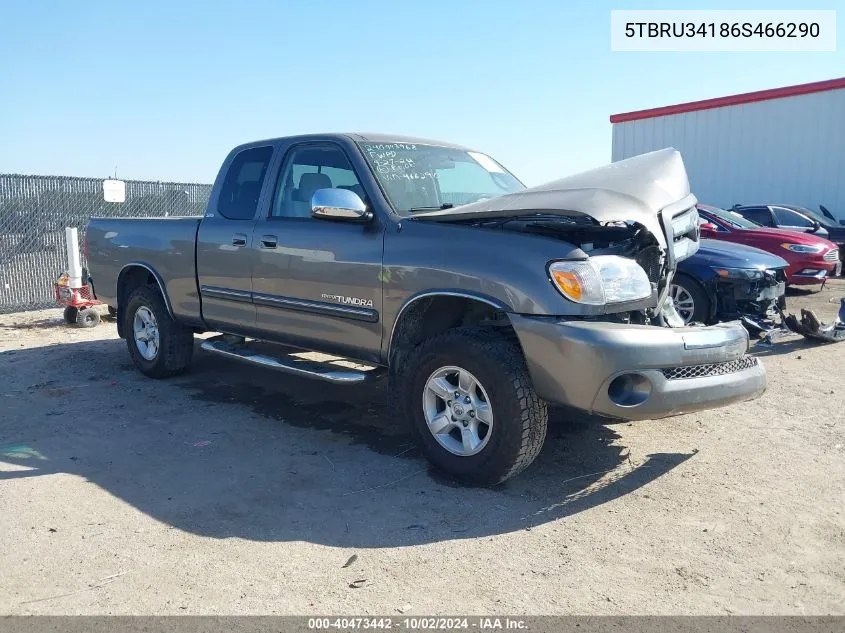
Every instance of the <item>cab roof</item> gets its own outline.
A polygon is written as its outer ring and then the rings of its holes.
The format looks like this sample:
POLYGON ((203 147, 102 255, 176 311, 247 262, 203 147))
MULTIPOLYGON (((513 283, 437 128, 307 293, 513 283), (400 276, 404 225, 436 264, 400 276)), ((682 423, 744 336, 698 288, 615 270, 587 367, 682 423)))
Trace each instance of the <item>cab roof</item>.
POLYGON ((298 135, 257 140, 241 144, 237 148, 276 143, 280 141, 288 141, 349 140, 357 142, 390 143, 418 144, 423 145, 433 145, 465 150, 470 149, 454 143, 416 137, 381 133, 336 133, 318 133, 298 135))

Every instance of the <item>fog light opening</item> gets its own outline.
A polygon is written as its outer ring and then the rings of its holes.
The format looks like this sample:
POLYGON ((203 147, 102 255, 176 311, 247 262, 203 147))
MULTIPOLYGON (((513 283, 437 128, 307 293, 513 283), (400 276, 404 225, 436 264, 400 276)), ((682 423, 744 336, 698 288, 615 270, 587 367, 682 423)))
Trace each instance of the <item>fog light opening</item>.
POLYGON ((633 373, 619 375, 611 382, 608 388, 608 396, 611 401, 618 406, 623 407, 634 407, 639 405, 646 401, 651 394, 652 390, 652 383, 647 377, 641 374, 633 373))

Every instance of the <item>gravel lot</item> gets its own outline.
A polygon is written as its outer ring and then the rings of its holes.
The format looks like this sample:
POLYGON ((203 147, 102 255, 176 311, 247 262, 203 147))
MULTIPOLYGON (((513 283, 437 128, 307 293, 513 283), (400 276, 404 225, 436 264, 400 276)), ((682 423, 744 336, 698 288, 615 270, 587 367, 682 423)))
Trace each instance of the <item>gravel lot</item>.
MULTIPOLYGON (((386 418, 380 387, 333 387, 253 368, 197 352, 192 372, 164 383, 146 379, 135 370, 111 322, 87 331, 63 325, 59 310, 0 316, 0 614, 431 614, 454 613, 491 614, 845 614, 845 345, 818 345, 795 337, 758 350, 769 373, 769 391, 755 402, 659 421, 607 424, 557 410, 543 454, 528 472, 496 489, 466 489, 430 471, 398 421, 386 418)), ((834 281, 819 293, 796 292, 789 309, 812 306, 824 320, 831 320, 838 306, 827 301, 845 294, 845 281, 834 281)))

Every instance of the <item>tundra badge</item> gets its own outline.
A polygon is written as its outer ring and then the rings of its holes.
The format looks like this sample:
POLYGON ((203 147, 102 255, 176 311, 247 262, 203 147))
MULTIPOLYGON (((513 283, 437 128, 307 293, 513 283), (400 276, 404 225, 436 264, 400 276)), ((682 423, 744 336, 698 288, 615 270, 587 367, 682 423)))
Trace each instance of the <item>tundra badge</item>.
POLYGON ((324 300, 330 301, 346 305, 350 305, 373 308, 373 301, 370 299, 363 299, 355 297, 328 294, 324 293, 320 296, 324 300))

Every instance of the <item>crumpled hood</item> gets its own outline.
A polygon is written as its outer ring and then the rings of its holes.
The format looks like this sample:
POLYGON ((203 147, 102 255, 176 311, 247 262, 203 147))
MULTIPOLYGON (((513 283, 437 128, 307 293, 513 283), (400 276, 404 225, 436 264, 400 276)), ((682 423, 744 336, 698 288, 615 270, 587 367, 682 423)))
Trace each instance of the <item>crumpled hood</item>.
POLYGON ((678 210, 689 208, 697 202, 690 190, 688 178, 680 153, 671 147, 620 161, 521 191, 445 210, 416 214, 415 218, 445 221, 498 217, 513 217, 536 213, 570 215, 587 215, 600 222, 631 221, 640 223, 650 231, 662 246, 666 246, 665 237, 658 218, 659 211, 671 205, 678 210))

